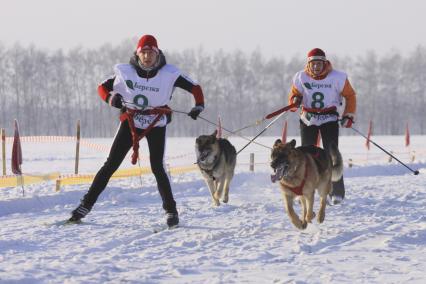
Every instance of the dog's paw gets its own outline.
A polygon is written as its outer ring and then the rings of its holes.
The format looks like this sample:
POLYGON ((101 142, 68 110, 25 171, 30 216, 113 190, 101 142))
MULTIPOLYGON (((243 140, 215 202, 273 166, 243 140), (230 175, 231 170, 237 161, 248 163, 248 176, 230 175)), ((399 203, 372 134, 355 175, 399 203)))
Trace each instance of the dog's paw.
POLYGON ((315 211, 314 213, 313 211, 311 215, 308 214, 306 218, 306 220, 308 223, 312 223, 312 221, 315 217, 316 215, 315 211))
POLYGON ((222 203, 228 203, 229 199, 229 197, 227 196, 225 196, 222 201, 224 202, 222 203))
POLYGON ((219 206, 220 205, 220 201, 217 199, 213 199, 213 203, 215 206, 219 206))
POLYGON ((306 229, 308 223, 304 220, 296 219, 298 220, 294 220, 293 223, 298 229, 302 230, 306 229))
POLYGON ((323 223, 325 219, 325 214, 321 214, 321 211, 320 214, 319 213, 317 219, 318 223, 323 223))

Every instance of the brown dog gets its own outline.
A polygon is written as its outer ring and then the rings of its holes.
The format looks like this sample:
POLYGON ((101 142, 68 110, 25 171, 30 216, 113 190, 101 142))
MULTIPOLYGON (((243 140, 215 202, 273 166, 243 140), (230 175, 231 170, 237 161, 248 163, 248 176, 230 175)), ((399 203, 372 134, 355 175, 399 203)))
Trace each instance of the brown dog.
POLYGON ((305 229, 307 225, 315 216, 313 209, 315 190, 317 190, 320 197, 320 205, 317 220, 320 224, 324 221, 327 196, 331 190, 332 182, 339 180, 343 173, 343 163, 341 155, 336 146, 334 145, 327 151, 314 146, 295 147, 297 141, 293 140, 288 143, 284 144, 278 139, 274 145, 271 154, 271 166, 274 170, 275 174, 271 176, 272 182, 279 181, 284 200, 284 204, 288 215, 292 223, 299 229, 305 229), (300 196, 300 201, 303 213, 301 220, 295 212, 293 206, 293 201, 296 196, 300 196))

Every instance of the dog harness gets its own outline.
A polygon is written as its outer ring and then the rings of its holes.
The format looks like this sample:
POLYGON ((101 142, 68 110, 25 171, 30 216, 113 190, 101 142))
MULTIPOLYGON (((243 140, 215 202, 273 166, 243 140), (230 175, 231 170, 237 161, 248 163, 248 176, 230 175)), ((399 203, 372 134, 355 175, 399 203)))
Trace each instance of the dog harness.
POLYGON ((139 141, 149 133, 149 132, 160 119, 161 119, 162 115, 169 114, 172 112, 170 108, 166 104, 166 106, 141 111, 141 110, 128 109, 120 115, 120 122, 128 121, 132 137, 132 144, 133 152, 131 158, 131 162, 134 166, 139 156, 138 149, 139 151, 139 141), (135 114, 150 115, 156 114, 155 118, 149 125, 145 130, 144 128, 141 134, 137 133, 133 118, 135 114))
POLYGON ((306 180, 308 172, 308 166, 309 162, 307 157, 305 155, 305 170, 304 177, 300 185, 296 187, 290 187, 286 186, 287 188, 297 195, 301 195, 303 194, 303 190, 306 180))

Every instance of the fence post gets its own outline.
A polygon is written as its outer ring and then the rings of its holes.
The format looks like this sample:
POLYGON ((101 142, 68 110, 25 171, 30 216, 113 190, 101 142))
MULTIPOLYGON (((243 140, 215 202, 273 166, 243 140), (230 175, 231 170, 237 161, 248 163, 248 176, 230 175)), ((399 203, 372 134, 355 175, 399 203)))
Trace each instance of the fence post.
POLYGON ((2 166, 3 172, 2 170, 3 175, 6 175, 6 148, 5 150, 6 143, 5 130, 3 127, 1 130, 2 148, 2 166))
POLYGON ((58 179, 56 181, 55 191, 58 192, 60 191, 61 185, 61 181, 59 176, 58 179))
POLYGON ((414 162, 415 160, 415 150, 413 150, 412 153, 411 158, 411 162, 414 162))
POLYGON ((250 153, 250 161, 249 170, 253 172, 254 170, 254 153, 250 153))
POLYGON ((78 174, 79 161, 79 157, 80 139, 80 120, 77 121, 77 125, 76 148, 75 165, 75 174, 78 174))
POLYGON ((168 177, 171 179, 171 173, 170 164, 167 163, 166 165, 166 169, 168 177))

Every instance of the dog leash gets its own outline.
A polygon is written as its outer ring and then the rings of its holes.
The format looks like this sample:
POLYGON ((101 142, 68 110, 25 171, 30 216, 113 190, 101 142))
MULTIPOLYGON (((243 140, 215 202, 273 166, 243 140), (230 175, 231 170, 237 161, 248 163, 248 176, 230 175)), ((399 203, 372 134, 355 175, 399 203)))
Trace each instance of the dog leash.
POLYGON ((248 128, 257 126, 269 119, 273 117, 289 110, 297 106, 295 105, 297 104, 291 104, 271 113, 270 113, 260 120, 256 120, 255 123, 248 125, 239 129, 235 130, 235 132, 239 132, 248 128))
MULTIPOLYGON (((233 134, 245 140, 250 141, 252 140, 238 133, 238 131, 232 131, 222 126, 221 127, 222 129, 231 134, 233 134)), ((201 116, 197 116, 202 120, 203 120, 208 123, 217 127, 219 127, 219 125, 218 124, 207 119, 201 116)), ((183 114, 187 115, 188 113, 183 111, 172 109, 171 110, 176 113, 183 114)), ((268 149, 271 149, 271 147, 265 145, 257 142, 253 142, 256 144, 260 146, 264 147, 268 149)))
MULTIPOLYGON (((282 116, 288 113, 288 110, 295 106, 293 104, 287 106, 267 115, 263 119, 255 121, 255 123, 233 131, 221 126, 222 129, 229 133, 237 136, 245 140, 249 141, 244 147, 237 152, 237 155, 242 151, 249 145, 252 143, 263 147, 269 149, 273 148, 255 141, 262 134, 282 116), (273 117, 278 116, 274 120, 269 123, 261 132, 257 134, 254 138, 250 139, 238 133, 239 132, 250 127, 256 126, 273 117)), ((219 127, 218 124, 200 115, 197 117, 214 126, 219 127)), ((170 108, 171 111, 176 113, 183 114, 187 115, 188 113, 183 111, 170 108)), ((140 107, 140 106, 130 102, 126 102, 122 101, 126 104, 134 105, 140 107)), ((144 106, 147 107, 152 107, 150 106, 144 106)))
MULTIPOLYGON (((277 115, 275 119, 269 123, 266 127, 253 138, 243 147, 237 152, 237 155, 242 151, 256 139, 261 135, 271 126, 282 116, 288 113, 287 111, 284 111, 277 115)), ((269 147, 267 148, 271 149, 273 148, 269 147)))
POLYGON ((255 123, 245 126, 234 131, 234 133, 237 133, 249 128, 254 127, 259 125, 267 120, 268 119, 264 118, 260 120, 256 120, 255 123))

